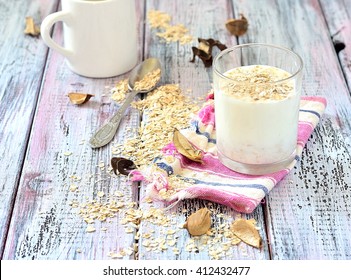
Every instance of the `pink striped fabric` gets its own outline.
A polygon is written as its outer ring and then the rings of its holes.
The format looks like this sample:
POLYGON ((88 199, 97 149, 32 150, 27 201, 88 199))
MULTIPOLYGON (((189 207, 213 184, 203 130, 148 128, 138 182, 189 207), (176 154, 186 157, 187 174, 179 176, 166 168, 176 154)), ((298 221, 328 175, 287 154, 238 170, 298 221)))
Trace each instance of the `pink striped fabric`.
POLYGON ((178 153, 173 143, 168 144, 163 150, 164 157, 155 159, 155 163, 158 167, 156 171, 153 169, 147 169, 133 172, 131 177, 133 181, 138 181, 142 180, 146 182, 148 195, 155 200, 160 200, 169 203, 169 207, 173 206, 181 200, 195 198, 203 199, 219 203, 230 207, 239 212, 250 213, 255 209, 266 195, 286 176, 299 160, 301 156, 303 148, 317 125, 326 107, 326 100, 321 97, 302 97, 300 103, 299 126, 297 148, 297 155, 294 161, 284 169, 274 173, 265 175, 255 176, 246 175, 235 172, 222 165, 218 159, 217 155, 215 131, 215 122, 213 94, 210 94, 206 102, 195 118, 190 121, 190 127, 181 131, 188 139, 193 144, 204 152, 203 163, 194 162, 186 158, 178 153), (183 181, 187 182, 186 187, 177 189, 172 195, 168 196, 163 195, 170 187, 168 178, 173 174, 183 181), (171 163, 169 158, 172 158, 171 163))

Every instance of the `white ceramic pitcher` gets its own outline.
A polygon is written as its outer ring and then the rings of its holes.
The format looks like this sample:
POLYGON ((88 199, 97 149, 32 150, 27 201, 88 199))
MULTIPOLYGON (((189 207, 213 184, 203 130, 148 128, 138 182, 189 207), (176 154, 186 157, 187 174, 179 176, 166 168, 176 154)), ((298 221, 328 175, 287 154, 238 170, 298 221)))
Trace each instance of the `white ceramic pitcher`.
POLYGON ((133 68, 136 64, 138 59, 137 46, 137 30, 136 21, 135 0, 61 0, 63 10, 50 15, 45 18, 41 25, 41 34, 44 41, 47 45, 61 54, 65 57, 69 68, 74 72, 80 75, 95 78, 100 78, 116 76, 124 73, 133 68), (61 46, 52 39, 50 34, 52 26, 59 21, 63 21, 64 46, 61 46))

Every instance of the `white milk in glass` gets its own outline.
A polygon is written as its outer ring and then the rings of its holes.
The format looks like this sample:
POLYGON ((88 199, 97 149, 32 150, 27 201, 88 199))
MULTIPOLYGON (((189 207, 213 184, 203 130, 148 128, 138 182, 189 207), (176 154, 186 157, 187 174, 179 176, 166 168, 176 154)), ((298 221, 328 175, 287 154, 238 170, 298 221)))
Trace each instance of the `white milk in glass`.
POLYGON ((298 117, 299 99, 300 93, 295 85, 295 81, 289 78, 291 74, 284 70, 272 66, 262 65, 251 65, 234 68, 224 73, 226 77, 230 78, 228 82, 216 89, 215 94, 216 128, 217 146, 221 160, 225 164, 227 160, 250 165, 262 165, 276 163, 288 159, 292 160, 294 158, 297 142, 298 117))

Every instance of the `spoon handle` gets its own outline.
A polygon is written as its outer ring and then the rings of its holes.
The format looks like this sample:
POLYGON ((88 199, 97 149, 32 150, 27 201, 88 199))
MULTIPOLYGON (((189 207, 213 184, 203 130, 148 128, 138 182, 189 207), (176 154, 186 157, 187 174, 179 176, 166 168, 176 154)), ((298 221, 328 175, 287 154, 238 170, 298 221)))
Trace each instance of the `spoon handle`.
POLYGON ((113 138, 116 133, 117 130, 121 120, 126 110, 129 106, 133 100, 134 98, 138 93, 138 91, 132 91, 130 92, 129 92, 124 103, 112 117, 109 121, 97 130, 92 137, 91 137, 89 142, 92 148, 98 148, 104 146, 110 142, 113 138))

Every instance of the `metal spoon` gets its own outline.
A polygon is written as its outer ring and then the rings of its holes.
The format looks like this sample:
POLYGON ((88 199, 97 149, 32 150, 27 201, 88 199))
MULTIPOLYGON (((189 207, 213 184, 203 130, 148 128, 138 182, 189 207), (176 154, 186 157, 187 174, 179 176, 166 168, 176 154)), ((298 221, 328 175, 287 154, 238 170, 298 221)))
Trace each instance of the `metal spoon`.
POLYGON ((123 104, 111 119, 94 133, 89 142, 92 148, 98 148, 104 146, 110 142, 113 138, 117 130, 121 120, 126 110, 129 106, 133 100, 135 96, 139 93, 147 93, 154 89, 159 81, 158 81, 150 88, 144 89, 134 90, 136 82, 141 81, 147 74, 159 69, 161 70, 161 65, 158 59, 154 58, 148 58, 134 68, 131 73, 128 82, 128 86, 131 91, 128 94, 124 103, 123 104))

